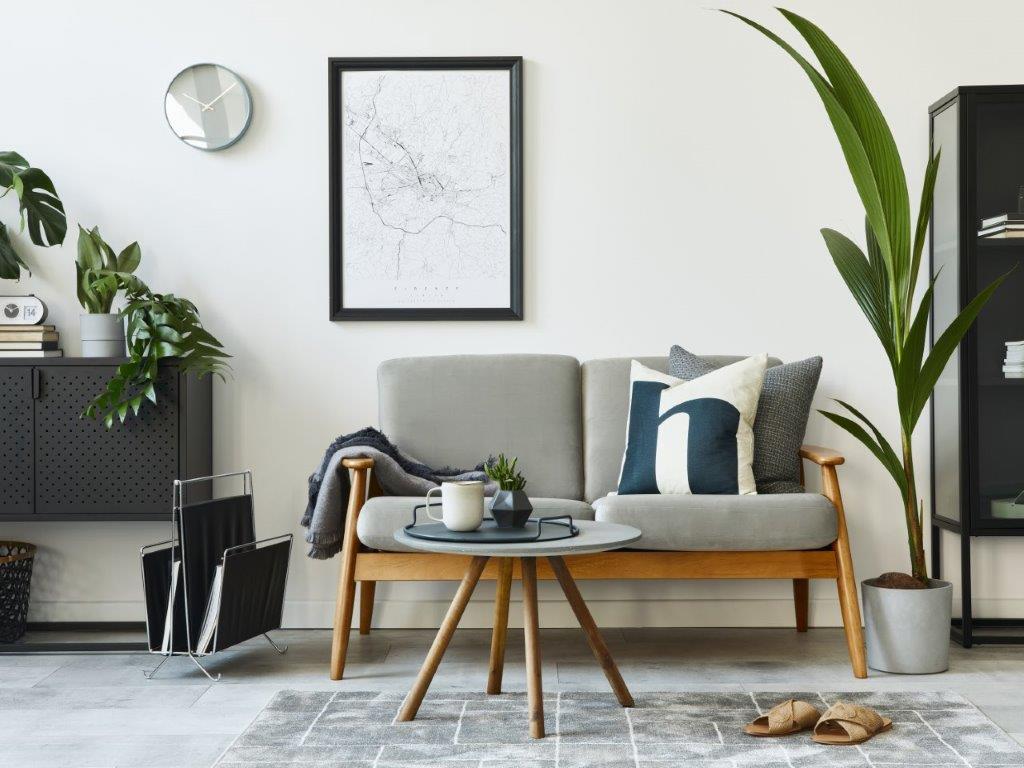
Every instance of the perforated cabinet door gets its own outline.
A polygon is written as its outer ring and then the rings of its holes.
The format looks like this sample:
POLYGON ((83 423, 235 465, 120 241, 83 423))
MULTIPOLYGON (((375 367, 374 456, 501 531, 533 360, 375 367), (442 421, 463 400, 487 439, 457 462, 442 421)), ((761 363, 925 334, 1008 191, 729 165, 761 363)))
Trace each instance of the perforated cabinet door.
POLYGON ((33 404, 31 382, 31 367, 1 367, 0 372, 0 517, 7 515, 27 515, 33 512, 33 404))
POLYGON ((96 515, 104 517, 170 515, 173 480, 177 477, 179 448, 178 421, 179 379, 177 369, 167 368, 162 371, 157 386, 158 404, 146 401, 137 417, 133 416, 123 425, 118 420, 109 431, 97 419, 81 418, 82 410, 105 386, 113 371, 111 366, 66 365, 41 368, 40 395, 35 407, 36 514, 58 516, 96 515))

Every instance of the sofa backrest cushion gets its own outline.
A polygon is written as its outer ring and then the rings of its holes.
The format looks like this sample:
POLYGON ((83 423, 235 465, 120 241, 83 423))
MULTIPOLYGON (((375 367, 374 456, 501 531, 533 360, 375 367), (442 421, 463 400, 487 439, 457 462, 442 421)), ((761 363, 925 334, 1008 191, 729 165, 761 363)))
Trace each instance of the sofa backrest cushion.
POLYGON ((380 428, 386 435, 407 454, 433 467, 471 468, 499 451, 519 458, 519 467, 527 479, 526 492, 535 497, 583 498, 583 466, 580 367, 576 358, 561 355, 501 354, 401 358, 385 361, 378 370, 380 428))
MULTIPOLYGON (((584 474, 585 478, 584 499, 590 503, 616 490, 621 468, 625 445, 629 400, 630 362, 635 359, 647 367, 667 374, 668 356, 646 357, 630 357, 597 359, 584 362, 582 366, 583 408, 584 474)), ((740 361, 744 356, 711 355, 702 357, 717 367, 740 361)), ((768 366, 780 365, 779 359, 768 357, 768 366)))

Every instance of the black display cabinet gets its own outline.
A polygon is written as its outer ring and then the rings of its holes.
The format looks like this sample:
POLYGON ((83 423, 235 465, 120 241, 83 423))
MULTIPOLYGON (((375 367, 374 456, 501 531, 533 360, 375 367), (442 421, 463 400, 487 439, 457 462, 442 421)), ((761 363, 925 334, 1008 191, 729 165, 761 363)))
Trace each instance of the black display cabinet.
POLYGON ((949 531, 959 537, 960 553, 962 618, 955 620, 950 634, 965 647, 982 643, 1024 643, 1024 619, 985 619, 972 616, 972 539, 981 536, 1024 536, 1024 377, 1003 370, 1008 342, 1024 340, 1024 236, 1024 230, 991 228, 986 236, 979 235, 982 220, 1024 211, 1020 198, 1024 180, 1024 86, 960 86, 929 108, 931 149, 943 152, 935 192, 930 248, 931 275, 940 273, 935 287, 932 326, 933 341, 982 288, 1017 265, 1017 269, 995 293, 939 379, 932 400, 932 575, 942 579, 941 531, 949 531))

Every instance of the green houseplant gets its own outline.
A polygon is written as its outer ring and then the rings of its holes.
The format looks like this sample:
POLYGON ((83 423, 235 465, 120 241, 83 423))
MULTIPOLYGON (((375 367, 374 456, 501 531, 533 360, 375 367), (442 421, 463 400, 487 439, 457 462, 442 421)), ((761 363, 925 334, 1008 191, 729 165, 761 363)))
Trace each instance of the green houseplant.
MULTIPOLYGON (((64 208, 49 177, 40 169, 30 166, 23 156, 13 151, 0 151, 0 198, 13 191, 18 199, 22 230, 27 228, 31 242, 38 246, 45 247, 63 243, 67 228, 64 208)), ((28 269, 27 265, 14 249, 7 227, 0 221, 0 279, 19 279, 22 269, 28 269)))
POLYGON ((86 357, 120 357, 125 355, 125 342, 124 321, 120 314, 111 311, 114 300, 124 281, 132 275, 141 262, 141 248, 137 242, 131 243, 116 255, 111 247, 102 237, 97 226, 88 231, 79 225, 79 232, 76 265, 76 283, 79 302, 87 314, 82 315, 80 321, 82 355, 86 357))
POLYGON ((117 274, 118 285, 125 291, 126 304, 120 314, 126 324, 128 361, 120 365, 104 390, 88 406, 83 415, 101 419, 109 429, 117 418, 123 423, 130 414, 137 415, 146 400, 156 403, 158 395, 157 383, 160 359, 178 358, 181 372, 199 376, 214 375, 223 380, 231 368, 225 360, 231 356, 224 351, 221 342, 203 327, 197 307, 187 299, 170 294, 155 293, 142 281, 130 274, 117 274))
POLYGON ((488 477, 497 483, 499 487, 491 501, 490 510, 498 528, 521 528, 525 526, 533 509, 532 505, 524 490, 527 480, 517 469, 518 458, 514 457, 509 461, 502 452, 496 459, 491 457, 484 464, 484 470, 488 477))
POLYGON ((847 57, 819 27, 789 10, 778 9, 808 45, 821 66, 820 71, 785 40, 755 21, 730 11, 723 11, 762 33, 792 57, 808 77, 824 105, 866 214, 866 253, 850 238, 833 229, 821 229, 826 245, 841 276, 880 341, 893 374, 900 427, 899 451, 864 414, 848 403, 836 401, 847 413, 821 412, 865 445, 890 475, 901 494, 910 560, 911 574, 891 574, 864 583, 868 636, 868 664, 875 668, 907 672, 943 671, 948 665, 948 633, 952 586, 928 578, 923 541, 923 506, 918 494, 911 437, 944 367, 989 298, 1006 276, 985 287, 937 337, 926 355, 927 329, 936 277, 930 280, 914 307, 922 255, 931 215, 934 187, 940 161, 939 153, 928 160, 916 220, 912 219, 906 176, 892 133, 875 100, 847 57), (879 626, 879 622, 903 622, 904 626, 879 626), (886 601, 897 607, 888 611, 886 601))

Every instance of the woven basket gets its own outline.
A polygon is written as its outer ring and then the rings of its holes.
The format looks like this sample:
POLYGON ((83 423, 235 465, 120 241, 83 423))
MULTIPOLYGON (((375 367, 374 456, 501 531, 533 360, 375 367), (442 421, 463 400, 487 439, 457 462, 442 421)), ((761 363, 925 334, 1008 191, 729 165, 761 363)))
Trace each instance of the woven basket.
POLYGON ((0 540, 0 643, 13 643, 25 635, 29 601, 29 592, 32 570, 36 549, 34 545, 23 542, 0 540))

